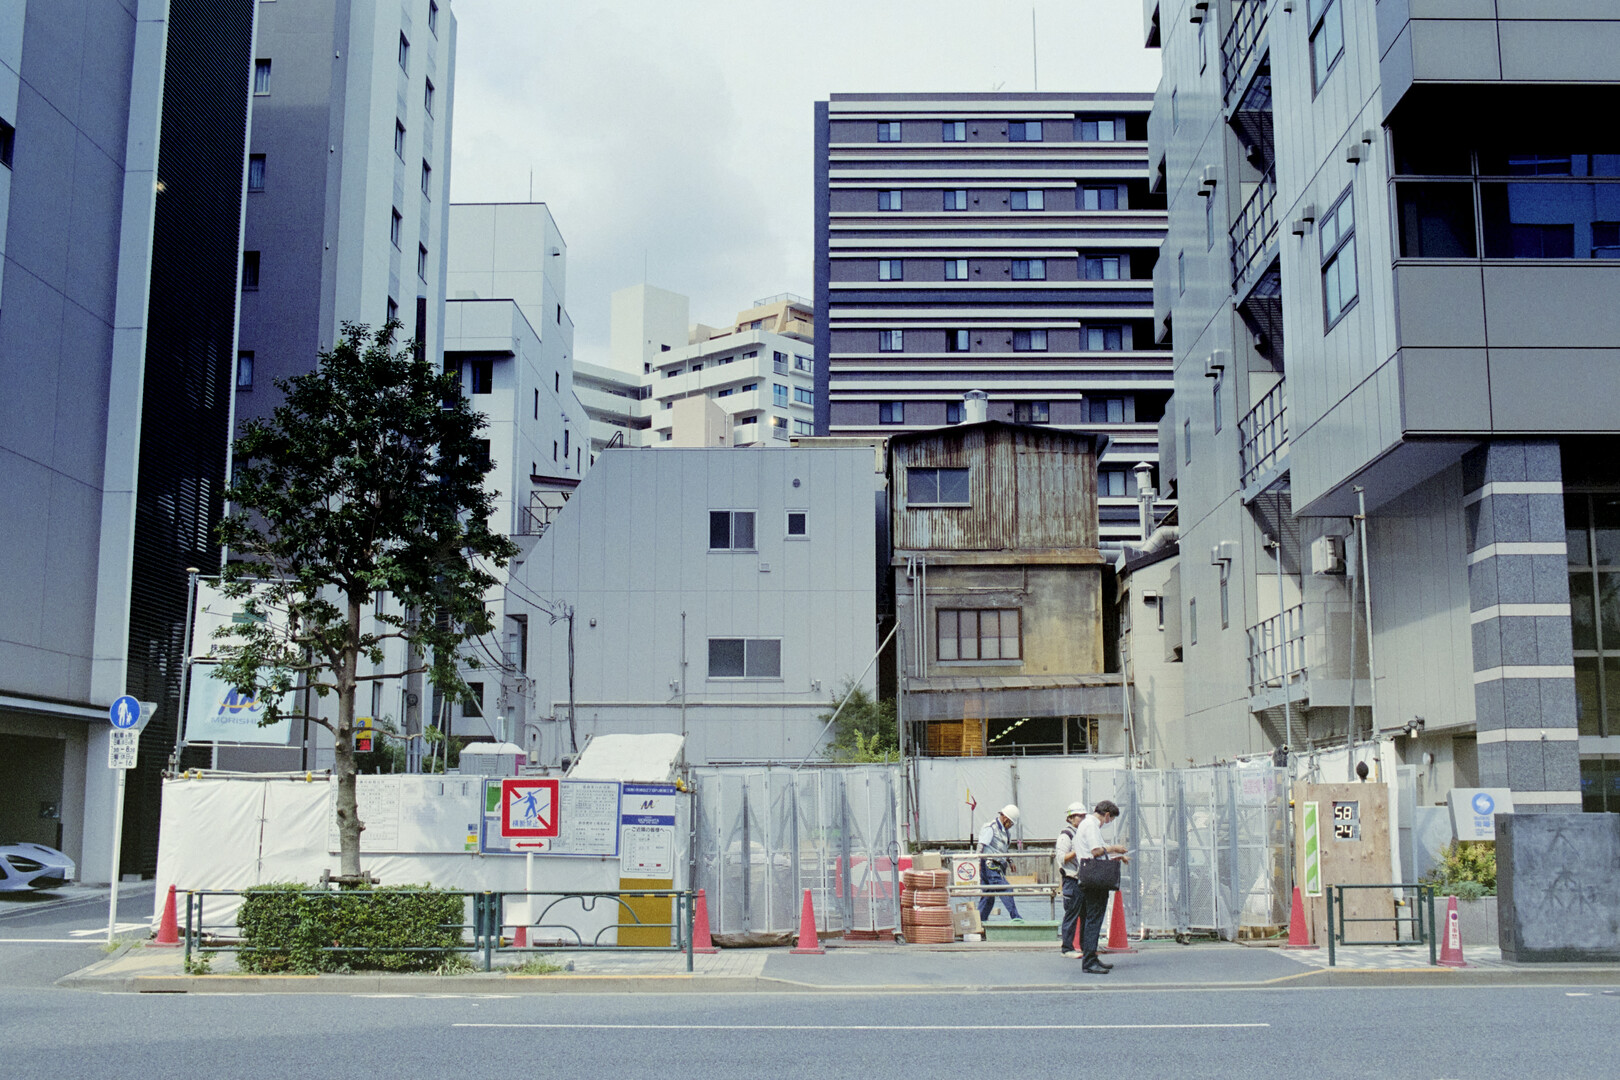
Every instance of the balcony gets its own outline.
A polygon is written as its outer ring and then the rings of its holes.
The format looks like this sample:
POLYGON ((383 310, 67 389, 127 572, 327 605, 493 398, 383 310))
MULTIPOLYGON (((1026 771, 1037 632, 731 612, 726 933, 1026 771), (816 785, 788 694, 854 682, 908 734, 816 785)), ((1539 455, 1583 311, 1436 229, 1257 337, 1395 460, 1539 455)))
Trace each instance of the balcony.
POLYGON ((1231 110, 1249 88, 1267 55, 1264 45, 1267 0, 1235 0, 1231 9, 1231 21, 1222 44, 1223 93, 1226 107, 1231 110))
POLYGON ((1236 221, 1230 228, 1232 281, 1234 293, 1241 298, 1248 292, 1242 285, 1258 278, 1259 274, 1271 261, 1278 232, 1275 210, 1276 192, 1275 166, 1265 172, 1246 199, 1236 221))
POLYGON ((556 516, 560 513, 570 497, 571 492, 554 490, 532 490, 528 507, 520 507, 517 536, 542 537, 556 516))
POLYGON ((1239 422, 1241 483, 1247 502, 1251 492, 1263 490, 1279 475, 1287 470, 1288 432, 1286 381, 1282 380, 1266 392, 1239 422))
POLYGON ((1304 605, 1300 604, 1286 609, 1281 616, 1272 616, 1247 629, 1248 649, 1249 690, 1252 698, 1268 697, 1268 691, 1278 691, 1307 681, 1304 605))

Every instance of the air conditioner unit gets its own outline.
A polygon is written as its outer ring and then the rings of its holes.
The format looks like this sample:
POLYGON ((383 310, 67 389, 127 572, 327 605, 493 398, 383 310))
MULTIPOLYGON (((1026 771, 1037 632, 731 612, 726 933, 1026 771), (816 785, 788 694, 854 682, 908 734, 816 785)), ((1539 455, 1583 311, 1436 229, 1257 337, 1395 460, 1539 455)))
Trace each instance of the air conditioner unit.
POLYGON ((1336 536, 1322 536, 1313 540, 1309 548, 1311 572, 1315 575, 1344 574, 1346 569, 1343 538, 1336 536))

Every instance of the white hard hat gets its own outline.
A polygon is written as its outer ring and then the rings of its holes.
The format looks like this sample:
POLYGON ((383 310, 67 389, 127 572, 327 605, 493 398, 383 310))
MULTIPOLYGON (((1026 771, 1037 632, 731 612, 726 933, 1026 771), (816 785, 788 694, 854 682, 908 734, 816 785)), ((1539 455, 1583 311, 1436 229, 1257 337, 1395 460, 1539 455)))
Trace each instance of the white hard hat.
POLYGON ((1084 815, 1087 811, 1085 804, 1081 802, 1074 802, 1068 805, 1065 816, 1070 817, 1078 815, 1084 815))
POLYGON ((1017 806, 1013 804, 1008 804, 1001 809, 1000 814, 1006 817, 1010 822, 1015 823, 1019 820, 1020 812, 1017 806))

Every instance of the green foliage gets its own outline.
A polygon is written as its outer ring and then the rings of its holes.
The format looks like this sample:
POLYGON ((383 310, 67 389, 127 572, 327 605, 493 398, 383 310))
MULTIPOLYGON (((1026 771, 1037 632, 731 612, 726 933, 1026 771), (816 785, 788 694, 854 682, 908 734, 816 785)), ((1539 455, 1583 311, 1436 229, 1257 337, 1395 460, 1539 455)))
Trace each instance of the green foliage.
POLYGON ((830 760, 857 763, 885 762, 899 759, 899 750, 895 706, 893 700, 878 700, 852 679, 846 681, 841 689, 831 700, 831 708, 818 718, 824 725, 838 715, 826 753, 830 760), (838 711, 839 703, 845 703, 842 712, 838 711))
POLYGON ((465 899, 463 895, 415 885, 320 891, 300 883, 281 883, 247 889, 237 920, 244 940, 238 953, 238 968, 247 973, 315 973, 348 970, 431 971, 445 967, 461 942, 465 899))
POLYGON ((1484 841, 1457 841, 1447 846, 1443 851, 1440 860, 1423 880, 1445 893, 1453 893, 1461 899, 1474 899, 1496 893, 1496 859, 1495 844, 1484 841))
POLYGON ((509 969, 510 974, 529 975, 544 975, 561 972, 567 969, 566 965, 549 957, 533 957, 509 969))
POLYGON ((206 954, 198 953, 184 961, 184 973, 190 975, 207 975, 212 973, 213 954, 206 954))

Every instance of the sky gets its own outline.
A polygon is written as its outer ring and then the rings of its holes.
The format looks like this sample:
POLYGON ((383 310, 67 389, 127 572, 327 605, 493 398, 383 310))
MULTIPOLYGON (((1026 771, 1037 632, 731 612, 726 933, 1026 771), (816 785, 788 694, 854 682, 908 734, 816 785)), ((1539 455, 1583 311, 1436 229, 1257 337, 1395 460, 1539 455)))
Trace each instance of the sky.
POLYGON ((1159 53, 1144 47, 1142 0, 655 0, 452 0, 458 28, 450 194, 454 202, 521 202, 532 199, 546 202, 568 245, 567 307, 575 324, 575 358, 601 364, 607 355, 610 293, 643 282, 690 296, 692 321, 726 325, 754 300, 786 291, 811 296, 813 241, 813 104, 832 93, 1030 91, 1081 91, 1152 91, 1159 77, 1159 53))

